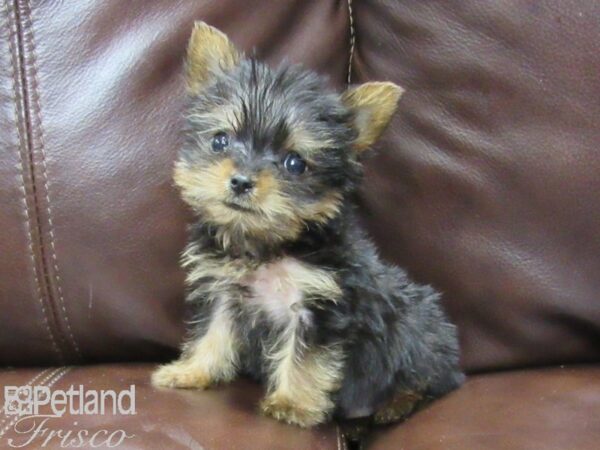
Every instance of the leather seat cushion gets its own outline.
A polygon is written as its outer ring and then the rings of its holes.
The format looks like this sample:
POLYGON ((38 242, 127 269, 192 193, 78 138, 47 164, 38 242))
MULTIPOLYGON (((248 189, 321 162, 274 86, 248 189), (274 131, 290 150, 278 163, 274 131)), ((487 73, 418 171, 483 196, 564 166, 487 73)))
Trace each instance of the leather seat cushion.
POLYGON ((418 413, 403 424, 383 430, 374 436, 368 450, 481 450, 596 450, 600 441, 600 367, 594 366, 528 370, 472 376, 462 388, 418 413))
MULTIPOLYGON (((73 384, 77 390, 80 384, 87 390, 113 390, 117 392, 135 385, 136 415, 70 415, 49 419, 46 428, 55 431, 63 429, 88 430, 90 435, 101 430, 115 431, 122 430, 135 437, 125 439, 119 448, 136 449, 160 448, 173 449, 233 450, 298 449, 331 450, 344 448, 339 430, 334 426, 325 426, 310 430, 303 430, 297 427, 283 424, 258 414, 257 405, 263 390, 254 383, 244 380, 206 391, 168 390, 156 389, 149 385, 150 372, 156 365, 132 364, 64 368, 36 369, 8 369, 0 372, 0 386, 16 386, 25 385, 33 379, 33 384, 49 386, 54 390, 67 390, 73 384)), ((15 430, 15 416, 0 414, 0 448, 7 444, 10 438, 15 445, 23 444, 32 434, 17 432, 31 427, 31 422, 23 424, 15 430)), ((45 448, 61 448, 59 439, 53 439, 45 448)), ((24 448, 38 448, 42 441, 37 440, 24 448)), ((4 405, 4 389, 0 400, 4 405)))

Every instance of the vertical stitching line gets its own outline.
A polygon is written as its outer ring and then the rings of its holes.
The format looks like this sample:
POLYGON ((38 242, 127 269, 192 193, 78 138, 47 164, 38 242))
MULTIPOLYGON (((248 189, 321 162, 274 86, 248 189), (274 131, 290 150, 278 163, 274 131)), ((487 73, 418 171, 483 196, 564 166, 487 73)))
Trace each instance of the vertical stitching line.
MULTIPOLYGON (((51 387, 58 381, 68 372, 73 368, 71 367, 65 367, 61 372, 61 368, 59 367, 43 380, 39 383, 41 385, 50 379, 46 387, 51 387)), ((12 426, 22 417, 16 414, 15 418, 10 421, 5 427, 0 430, 0 437, 2 437, 10 428, 12 426)))
POLYGON ((72 331, 66 310, 62 286, 55 243, 54 225, 52 220, 53 215, 51 207, 47 169, 45 146, 39 91, 39 84, 37 74, 37 58, 32 19, 32 10, 29 0, 24 0, 28 10, 26 15, 27 25, 30 34, 32 66, 32 74, 34 87, 32 95, 36 106, 35 113, 38 124, 38 130, 37 134, 40 140, 40 149, 42 165, 43 186, 45 191, 46 207, 48 216, 49 240, 51 251, 52 262, 54 270, 54 276, 60 304, 69 338, 78 356, 81 357, 81 353, 72 331))
POLYGON ((355 30, 353 14, 353 9, 352 0, 347 1, 349 17, 350 33, 350 45, 348 65, 347 80, 347 85, 351 84, 352 80, 352 67, 355 48, 356 37, 355 30))
MULTIPOLYGON (((18 122, 17 99, 16 74, 15 69, 15 49, 12 40, 12 31, 8 25, 8 41, 12 62, 11 66, 12 72, 12 84, 14 97, 13 103, 15 118, 15 125, 18 142, 19 163, 21 184, 20 189, 22 193, 22 201, 28 231, 27 236, 28 248, 32 266, 32 270, 36 287, 37 296, 40 304, 45 328, 50 338, 52 346, 61 360, 63 357, 49 324, 46 308, 44 304, 39 278, 37 272, 35 256, 33 244, 31 220, 27 200, 27 194, 25 186, 25 169, 20 147, 22 144, 23 140, 18 122)), ((8 5, 9 0, 5 0, 4 7, 7 19, 7 26, 10 22, 10 13, 8 5)))

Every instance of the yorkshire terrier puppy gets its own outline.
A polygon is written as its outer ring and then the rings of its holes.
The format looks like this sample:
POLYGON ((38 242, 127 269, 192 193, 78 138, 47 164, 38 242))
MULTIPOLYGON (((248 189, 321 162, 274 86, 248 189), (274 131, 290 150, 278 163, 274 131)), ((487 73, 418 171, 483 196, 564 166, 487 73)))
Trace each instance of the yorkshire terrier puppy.
POLYGON ((189 97, 184 144, 176 164, 174 180, 198 218, 181 261, 187 272, 188 298, 196 314, 190 336, 178 360, 159 368, 151 377, 155 386, 203 389, 220 382, 229 382, 241 372, 266 383, 266 395, 260 406, 265 415, 307 428, 333 418, 346 419, 370 416, 379 424, 401 419, 418 406, 457 387, 463 378, 458 365, 458 346, 455 328, 446 318, 439 304, 439 294, 430 287, 412 283, 403 270, 381 263, 376 250, 357 221, 353 198, 361 177, 360 154, 374 143, 390 120, 403 89, 389 82, 366 83, 339 94, 328 88, 322 77, 294 65, 272 68, 239 52, 223 33, 201 22, 195 24, 187 52, 187 81, 189 97))

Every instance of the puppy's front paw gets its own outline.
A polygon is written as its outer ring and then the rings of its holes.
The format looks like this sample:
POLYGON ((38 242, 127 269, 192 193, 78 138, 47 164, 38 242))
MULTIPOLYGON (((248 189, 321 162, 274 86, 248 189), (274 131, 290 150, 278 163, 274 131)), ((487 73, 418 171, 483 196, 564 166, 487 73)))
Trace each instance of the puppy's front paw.
POLYGON ((170 364, 162 366, 153 373, 151 380, 153 385, 159 387, 177 388, 194 389, 204 389, 212 384, 211 379, 208 374, 197 366, 192 364, 179 362, 175 362, 170 364))
POLYGON ((325 412, 316 408, 305 407, 289 398, 275 395, 271 395, 263 399, 260 406, 262 413, 277 420, 305 428, 314 426, 325 421, 326 416, 325 412))

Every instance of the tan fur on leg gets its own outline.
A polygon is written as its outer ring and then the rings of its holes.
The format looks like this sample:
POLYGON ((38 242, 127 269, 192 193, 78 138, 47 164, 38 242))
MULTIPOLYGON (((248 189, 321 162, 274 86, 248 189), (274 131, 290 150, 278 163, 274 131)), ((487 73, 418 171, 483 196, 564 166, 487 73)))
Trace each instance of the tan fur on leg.
POLYGON ((298 349, 295 326, 291 325, 278 347, 270 356, 273 362, 273 371, 267 396, 261 403, 261 409, 263 413, 276 419, 303 427, 309 427, 322 423, 333 409, 334 405, 331 399, 331 393, 337 389, 341 380, 343 363, 340 349, 335 348, 307 350, 301 353, 298 349))
POLYGON ((219 382, 232 380, 235 376, 238 353, 238 341, 233 332, 232 319, 225 303, 220 303, 216 308, 207 331, 203 337, 187 345, 179 360, 161 367, 151 376, 153 385, 161 387, 188 388, 204 389, 213 384, 219 382))

